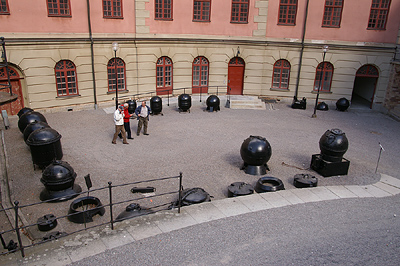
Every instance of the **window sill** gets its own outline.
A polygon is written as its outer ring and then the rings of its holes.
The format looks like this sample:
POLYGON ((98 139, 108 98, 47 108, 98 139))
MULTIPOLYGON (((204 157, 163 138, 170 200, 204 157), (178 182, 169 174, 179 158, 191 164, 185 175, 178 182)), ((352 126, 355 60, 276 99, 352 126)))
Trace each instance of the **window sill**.
POLYGON ((160 21, 173 21, 173 19, 171 18, 155 18, 155 20, 160 21))
POLYGON ((247 20, 246 22, 242 22, 232 21, 229 23, 236 24, 248 24, 247 20))
POLYGON ((192 20, 192 22, 199 22, 208 23, 211 21, 209 20, 192 20))
POLYGON ((270 88, 271 91, 277 91, 286 92, 290 92, 290 90, 289 89, 275 88, 270 88))
POLYGON ((125 18, 121 16, 117 17, 107 16, 103 16, 104 19, 122 19, 125 18))
POLYGON ((72 18, 72 16, 70 15, 48 15, 48 17, 59 17, 68 18, 72 18))
MULTIPOLYGON (((118 93, 123 93, 124 94, 129 92, 129 90, 118 90, 118 93)), ((107 91, 107 94, 114 94, 117 92, 113 91, 107 91)))
POLYGON ((276 25, 281 26, 296 26, 296 24, 294 23, 289 23, 291 24, 287 23, 289 24, 279 23, 276 25))
POLYGON ((56 99, 66 99, 70 98, 79 97, 82 95, 78 94, 76 95, 69 95, 61 96, 57 96, 56 99))
MULTIPOLYGON (((332 92, 330 91, 319 91, 319 93, 322 94, 332 94, 332 92)), ((314 91, 314 90, 310 92, 313 94, 317 94, 318 92, 318 91, 314 91)))

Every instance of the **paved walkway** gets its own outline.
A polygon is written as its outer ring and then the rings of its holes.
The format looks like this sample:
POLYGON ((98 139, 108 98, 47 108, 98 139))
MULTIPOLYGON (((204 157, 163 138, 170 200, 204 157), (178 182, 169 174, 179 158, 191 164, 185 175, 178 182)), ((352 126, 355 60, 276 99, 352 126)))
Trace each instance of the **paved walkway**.
POLYGON ((107 227, 73 235, 55 241, 30 248, 26 252, 26 257, 22 259, 19 252, 2 257, 0 261, 2 265, 50 265, 54 266, 65 265, 75 262, 87 257, 102 253, 108 249, 116 248, 142 239, 206 222, 268 209, 312 202, 350 198, 387 197, 400 194, 400 180, 387 175, 382 174, 381 180, 372 185, 359 186, 355 185, 343 186, 325 186, 312 188, 284 190, 276 192, 263 193, 219 200, 183 207, 180 214, 175 210, 160 212, 152 215, 139 217, 115 224, 114 231, 107 227))
MULTIPOLYGON (((182 170, 184 174, 184 187, 202 187, 214 197, 211 202, 182 208, 179 215, 176 210, 162 212, 117 223, 114 230, 104 227, 75 234, 62 239, 27 249, 25 258, 21 258, 20 252, 0 257, 0 264, 39 265, 64 265, 118 246, 159 234, 214 220, 283 206, 346 198, 387 197, 400 193, 400 182, 398 174, 400 147, 398 141, 399 123, 377 112, 351 110, 345 113, 332 110, 318 113, 318 119, 310 119, 312 110, 293 110, 286 103, 273 104, 267 103, 265 110, 235 110, 223 108, 225 102, 221 100, 221 113, 203 113, 205 98, 201 104, 194 102, 191 114, 179 114, 176 109, 176 99, 171 101, 171 106, 167 107, 164 101, 164 116, 153 116, 150 122, 150 136, 135 137, 130 145, 110 144, 113 133, 112 116, 113 107, 99 110, 45 114, 50 126, 61 133, 64 155, 63 159, 70 163, 78 175, 76 182, 84 188, 83 176, 90 172, 95 188, 105 186, 110 179, 116 184, 165 176, 177 175, 182 170), (242 161, 239 154, 240 143, 251 134, 267 137, 274 151, 269 164, 271 170, 268 175, 279 177, 285 184, 287 190, 226 199, 226 187, 231 183, 241 181, 252 184, 259 177, 245 174, 240 168, 242 161), (318 140, 325 130, 340 127, 349 139, 350 147, 345 157, 351 161, 349 173, 346 177, 323 178, 306 168, 310 162, 311 154, 318 153, 318 140), (292 184, 294 174, 300 172, 313 174, 319 177, 319 187, 296 190, 292 184), (374 173, 379 150, 378 141, 384 145, 386 152, 382 154, 379 174, 374 173), (130 163, 120 164, 120 158, 127 158, 130 163)), ((8 175, 12 181, 13 197, 26 203, 37 202, 43 186, 39 181, 42 171, 33 171, 29 151, 16 127, 17 119, 11 118, 11 129, 5 132, 5 142, 9 159, 8 175)), ((35 213, 26 213, 27 217, 33 221, 45 213, 52 212, 58 217, 65 214, 70 202, 46 205, 35 213)), ((59 227, 69 233, 74 224, 66 223, 59 227)), ((136 129, 136 123, 132 122, 132 130, 136 129)))

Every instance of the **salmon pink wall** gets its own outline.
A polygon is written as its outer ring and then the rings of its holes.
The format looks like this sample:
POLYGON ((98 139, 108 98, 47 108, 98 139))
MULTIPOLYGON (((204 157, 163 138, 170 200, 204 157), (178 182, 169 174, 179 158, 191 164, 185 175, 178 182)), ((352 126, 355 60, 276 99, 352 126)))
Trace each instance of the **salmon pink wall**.
MULTIPOLYGON (((10 15, 0 15, 1 32, 51 33, 88 33, 87 10, 86 0, 70 0, 71 6, 71 13, 72 17, 49 17, 47 11, 47 0, 10 0, 9 2, 10 15), (25 2, 29 1, 29 5, 25 2)), ((102 0, 90 0, 92 33, 134 33, 135 29, 134 6, 134 1, 127 0, 123 1, 123 19, 104 19, 102 11, 102 0)))
POLYGON ((230 23, 231 17, 231 0, 211 0, 210 22, 193 22, 193 0, 173 0, 173 21, 154 20, 155 16, 154 12, 155 6, 154 0, 150 0, 146 5, 146 10, 150 11, 150 18, 146 20, 146 24, 150 29, 150 33, 155 34, 187 34, 210 35, 244 36, 252 36, 253 30, 257 29, 257 26, 253 19, 254 15, 258 15, 258 9, 254 8, 255 0, 249 0, 249 19, 247 24, 234 23, 230 23))
MULTIPOLYGON (((325 1, 319 0, 310 0, 305 39, 312 39, 321 40, 321 39, 330 40, 357 42, 396 43, 397 39, 397 34, 400 23, 400 1, 396 0, 392 0, 389 14, 386 26, 386 30, 367 30, 368 22, 372 0, 361 0, 357 1, 351 0, 344 0, 344 4, 340 28, 332 28, 322 27, 323 14, 325 1)), ((299 0, 296 21, 296 26, 285 26, 277 25, 279 5, 279 1, 269 1, 268 19, 267 28, 267 37, 282 38, 301 38, 301 36, 305 12, 306 0, 299 0)))

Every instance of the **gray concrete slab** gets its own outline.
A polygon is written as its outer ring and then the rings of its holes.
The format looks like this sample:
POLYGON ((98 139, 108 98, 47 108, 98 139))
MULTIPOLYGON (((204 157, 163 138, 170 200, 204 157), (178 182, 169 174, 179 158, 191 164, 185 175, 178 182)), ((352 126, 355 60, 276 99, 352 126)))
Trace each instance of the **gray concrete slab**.
POLYGON ((373 185, 365 185, 367 186, 363 186, 367 191, 375 197, 384 197, 391 196, 391 194, 373 185))
POLYGON ((127 231, 123 229, 119 229, 115 228, 112 231, 110 227, 107 227, 100 231, 100 238, 103 242, 107 249, 111 249, 114 248, 130 243, 134 242, 134 239, 132 235, 127 231))
POLYGON ((162 232, 169 232, 175 230, 176 230, 197 224, 198 222, 191 217, 184 209, 181 209, 181 212, 179 213, 176 211, 165 211, 158 213, 157 214, 158 218, 159 219, 155 220, 156 225, 160 228, 162 232))
POLYGON ((133 240, 138 240, 157 235, 163 233, 161 230, 153 220, 156 219, 151 214, 151 218, 150 216, 143 216, 134 218, 129 220, 127 226, 126 231, 135 239, 133 240))
POLYGON ((313 193, 313 189, 311 188, 301 188, 299 189, 293 189, 292 192, 298 197, 305 202, 314 202, 321 201, 321 198, 317 196, 317 195, 313 193))
POLYGON ((293 193, 293 190, 281 190, 277 192, 279 194, 292 204, 298 204, 305 203, 305 201, 304 201, 297 196, 297 195, 293 193))
POLYGON ((263 193, 260 193, 261 197, 262 197, 269 202, 272 206, 277 207, 281 207, 289 205, 292 205, 289 201, 282 196, 282 195, 275 192, 267 192, 263 193))
POLYGON ((372 185, 374 185, 375 186, 391 194, 391 195, 395 195, 400 193, 400 188, 395 187, 382 182, 378 182, 372 185))
POLYGON ((206 203, 196 204, 192 205, 183 207, 183 208, 193 219, 199 223, 201 223, 210 221, 223 218, 226 217, 215 205, 210 202, 204 202, 206 203))
POLYGON ((343 186, 328 186, 327 189, 329 190, 338 196, 338 197, 343 198, 353 198, 357 197, 357 195, 353 193, 345 187, 343 186))
POLYGON ((65 247, 66 253, 70 258, 73 262, 81 260, 89 256, 93 256, 101 253, 107 250, 106 246, 101 239, 97 238, 98 239, 92 239, 86 235, 85 235, 82 243, 78 245, 67 245, 70 243, 65 243, 65 247))
POLYGON ((312 188, 312 193, 313 193, 322 200, 328 200, 339 199, 339 196, 338 196, 328 189, 326 187, 322 186, 320 187, 318 187, 312 188))
POLYGON ((400 188, 400 180, 391 176, 385 174, 381 174, 380 173, 381 177, 380 181, 389 185, 396 186, 394 187, 400 188))
POLYGON ((247 213, 252 211, 238 199, 236 198, 227 198, 222 200, 212 201, 211 203, 219 209, 226 217, 239 215, 242 214, 247 213))
POLYGON ((256 194, 258 193, 244 196, 237 197, 237 199, 241 202, 252 212, 257 211, 273 208, 274 206, 271 205, 271 204, 258 194, 256 194))
POLYGON ((370 197, 375 197, 372 194, 367 191, 367 189, 361 186, 353 185, 346 185, 345 188, 346 188, 356 195, 361 198, 370 197))

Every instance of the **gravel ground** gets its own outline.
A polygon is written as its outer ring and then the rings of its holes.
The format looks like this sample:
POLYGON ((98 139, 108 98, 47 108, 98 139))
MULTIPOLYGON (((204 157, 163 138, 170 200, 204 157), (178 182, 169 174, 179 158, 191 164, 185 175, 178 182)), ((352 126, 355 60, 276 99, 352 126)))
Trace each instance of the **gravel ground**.
MULTIPOLYGON (((94 189, 107 186, 110 180, 115 185, 124 183, 178 175, 183 172, 183 188, 201 187, 216 199, 227 198, 227 188, 231 183, 240 181, 254 185, 260 176, 247 175, 240 169, 243 163, 240 154, 240 148, 243 141, 251 135, 266 137, 272 148, 272 156, 268 163, 270 170, 267 175, 280 178, 288 189, 293 188, 293 175, 301 173, 308 173, 318 177, 318 186, 354 184, 361 185, 376 183, 380 177, 375 172, 381 143, 385 149, 381 157, 378 171, 400 179, 400 123, 383 114, 363 109, 350 109, 344 113, 332 109, 327 112, 318 111, 318 118, 311 118, 312 106, 305 110, 291 109, 285 101, 276 103, 263 110, 241 110, 224 108, 221 100, 221 112, 205 112, 205 103, 193 105, 190 113, 179 113, 174 102, 169 106, 163 105, 163 114, 150 117, 148 136, 134 134, 134 140, 130 140, 130 145, 123 145, 121 140, 117 139, 117 145, 110 144, 114 132, 113 115, 102 109, 95 110, 52 113, 44 113, 49 125, 62 135, 63 160, 68 162, 74 169, 77 174, 76 183, 86 190, 84 176, 90 173, 94 189), (324 178, 309 168, 312 154, 319 153, 319 139, 327 129, 339 128, 344 131, 349 141, 349 148, 344 157, 350 161, 349 175, 324 178)), ((4 132, 9 165, 8 174, 12 189, 12 200, 18 200, 23 204, 38 202, 40 193, 44 188, 40 181, 42 170, 33 168, 30 151, 17 127, 19 117, 10 117, 11 128, 4 132)), ((66 214, 71 201, 59 203, 49 203, 26 208, 24 214, 28 222, 35 223, 38 218, 48 213, 52 213, 59 217, 66 214)), ((113 192, 117 201, 137 197, 130 192, 128 186, 113 192)), ((157 192, 179 188, 177 179, 160 184, 156 184, 157 192)), ((78 225, 62 220, 56 230, 68 232, 79 229, 78 225)), ((107 189, 92 194, 108 204, 107 189)), ((34 238, 41 238, 45 233, 33 230, 32 234, 34 238)), ((136 133, 137 121, 131 120, 132 132, 136 133)), ((144 199, 140 202, 150 206, 158 203, 144 199)), ((161 199, 171 201, 176 200, 173 195, 161 199)), ((121 206, 115 210, 117 214, 125 208, 121 206)), ((102 218, 95 218, 105 223, 106 215, 102 218)))

